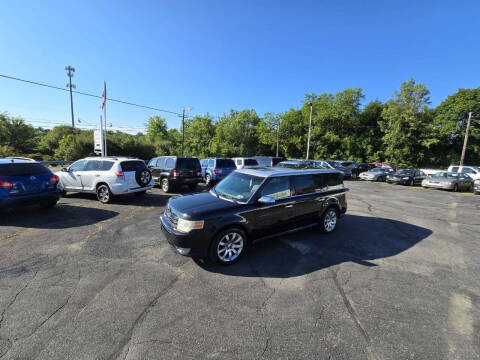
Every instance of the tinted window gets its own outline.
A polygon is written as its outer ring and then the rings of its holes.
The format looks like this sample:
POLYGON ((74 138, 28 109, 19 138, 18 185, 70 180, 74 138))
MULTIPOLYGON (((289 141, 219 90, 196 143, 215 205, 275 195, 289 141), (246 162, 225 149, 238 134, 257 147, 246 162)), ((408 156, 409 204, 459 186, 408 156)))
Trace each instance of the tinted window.
POLYGON ((213 168, 214 166, 214 160, 212 159, 208 161, 208 167, 213 168))
POLYGON ((280 177, 272 178, 264 188, 262 192, 262 196, 269 196, 278 199, 291 196, 290 179, 285 176, 280 177))
POLYGON ((42 165, 38 163, 14 163, 10 164, 0 164, 0 176, 25 176, 39 174, 47 174, 52 172, 49 169, 42 165))
POLYGON ((159 158, 156 164, 156 166, 162 169, 165 167, 165 160, 167 159, 163 158, 159 158))
POLYGON ((284 160, 281 158, 272 158, 272 162, 273 166, 274 166, 280 162, 284 160))
POLYGON ((324 174, 324 179, 325 185, 329 187, 330 188, 335 187, 342 184, 341 175, 342 174, 332 173, 327 173, 329 174, 324 174))
POLYGON ((84 171, 90 171, 99 170, 100 166, 100 161, 94 160, 89 160, 86 165, 84 171))
POLYGON ((458 172, 459 167, 452 167, 452 172, 458 172))
POLYGON ((131 161, 125 161, 121 163, 121 167, 123 172, 129 172, 142 170, 146 168, 145 163, 142 161, 137 160, 133 160, 131 161))
POLYGON ((235 163, 230 159, 217 159, 217 167, 226 168, 228 168, 235 167, 235 163))
POLYGON ((173 169, 175 165, 175 162, 173 158, 168 158, 167 160, 166 158, 165 169, 173 169))
POLYGON ((99 170, 102 171, 108 171, 113 167, 114 163, 113 161, 101 161, 100 163, 99 170))
POLYGON ((250 166, 258 166, 258 162, 256 160, 252 159, 245 159, 245 165, 250 166))
POLYGON ((270 158, 257 158, 255 159, 260 166, 265 167, 270 167, 271 163, 271 162, 270 158))
POLYGON ((70 166, 69 171, 81 171, 83 170, 85 165, 85 161, 83 160, 76 162, 70 166))
POLYGON ((148 165, 149 166, 156 166, 157 160, 158 159, 153 158, 155 159, 151 159, 148 165))
POLYGON ((176 168, 182 170, 200 170, 200 163, 198 159, 196 158, 178 158, 176 168))
POLYGON ((293 179, 293 183, 294 187, 295 195, 306 194, 315 192, 315 184, 314 179, 312 175, 302 175, 300 176, 294 176, 293 179))
POLYGON ((249 199, 257 190, 263 181, 263 178, 240 173, 234 172, 233 173, 220 182, 213 190, 216 194, 222 195, 226 197, 241 201, 245 201, 249 199))

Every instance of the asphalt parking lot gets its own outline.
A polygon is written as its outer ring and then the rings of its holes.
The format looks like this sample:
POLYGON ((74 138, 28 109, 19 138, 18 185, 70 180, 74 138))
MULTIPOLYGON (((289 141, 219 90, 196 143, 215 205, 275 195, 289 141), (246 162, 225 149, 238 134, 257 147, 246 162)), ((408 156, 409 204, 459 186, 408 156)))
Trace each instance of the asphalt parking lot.
POLYGON ((255 359, 480 359, 480 196, 375 183, 347 182, 349 210, 334 234, 323 235, 313 229, 264 241, 254 246, 239 263, 231 267, 220 267, 176 255, 160 233, 158 218, 169 197, 156 188, 142 199, 130 197, 116 199, 112 205, 102 205, 91 195, 73 194, 61 199, 57 208, 44 212, 35 208, 3 212, 0 217, 0 359, 255 359))

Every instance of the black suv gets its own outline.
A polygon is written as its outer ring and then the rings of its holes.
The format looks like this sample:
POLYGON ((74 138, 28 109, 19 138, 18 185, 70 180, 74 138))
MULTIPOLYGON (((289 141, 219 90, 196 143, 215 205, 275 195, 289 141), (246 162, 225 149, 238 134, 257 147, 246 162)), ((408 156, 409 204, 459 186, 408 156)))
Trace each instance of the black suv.
POLYGON ((248 244, 256 240, 311 225, 319 224, 322 232, 329 233, 336 229, 337 219, 346 212, 347 206, 344 186, 342 180, 342 175, 339 171, 310 169, 301 170, 272 168, 236 170, 208 192, 171 198, 160 218, 163 232, 168 240, 182 256, 208 257, 214 262, 224 265, 235 263, 245 252, 248 244))
POLYGON ((148 167, 151 170, 154 181, 161 186, 162 190, 167 193, 174 190, 177 186, 188 185, 192 191, 195 189, 198 183, 202 181, 201 167, 198 158, 194 157, 166 156, 161 156, 150 160, 148 167))

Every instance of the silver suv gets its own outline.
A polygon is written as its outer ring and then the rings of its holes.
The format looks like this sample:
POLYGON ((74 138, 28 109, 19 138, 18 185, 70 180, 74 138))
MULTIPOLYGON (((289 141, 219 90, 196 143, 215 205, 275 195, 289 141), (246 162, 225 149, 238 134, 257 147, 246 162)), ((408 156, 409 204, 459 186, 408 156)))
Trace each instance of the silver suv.
POLYGON ((95 193, 99 201, 103 203, 109 203, 113 196, 117 195, 133 193, 138 196, 144 195, 146 191, 152 188, 154 184, 151 172, 150 171, 143 160, 123 157, 92 157, 76 161, 71 166, 56 173, 60 179, 59 188, 64 194, 67 192, 74 192, 95 193))

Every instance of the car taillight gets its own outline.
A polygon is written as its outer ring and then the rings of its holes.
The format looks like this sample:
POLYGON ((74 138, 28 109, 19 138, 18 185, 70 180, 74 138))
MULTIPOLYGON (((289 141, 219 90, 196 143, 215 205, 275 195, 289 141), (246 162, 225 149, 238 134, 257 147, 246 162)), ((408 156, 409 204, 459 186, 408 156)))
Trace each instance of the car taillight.
POLYGON ((176 169, 174 170, 173 171, 173 178, 176 179, 179 174, 179 173, 176 169))
POLYGON ((116 171, 115 174, 118 178, 120 178, 124 180, 125 179, 125 175, 123 171, 116 171))
POLYGON ((49 181, 52 183, 54 183, 59 182, 60 178, 56 175, 53 175, 50 179, 49 181))
POLYGON ((13 186, 13 184, 12 183, 8 181, 0 180, 0 187, 3 188, 12 188, 13 186))
POLYGON ((216 168, 213 168, 212 171, 213 174, 217 174, 217 172, 218 172, 216 168))

